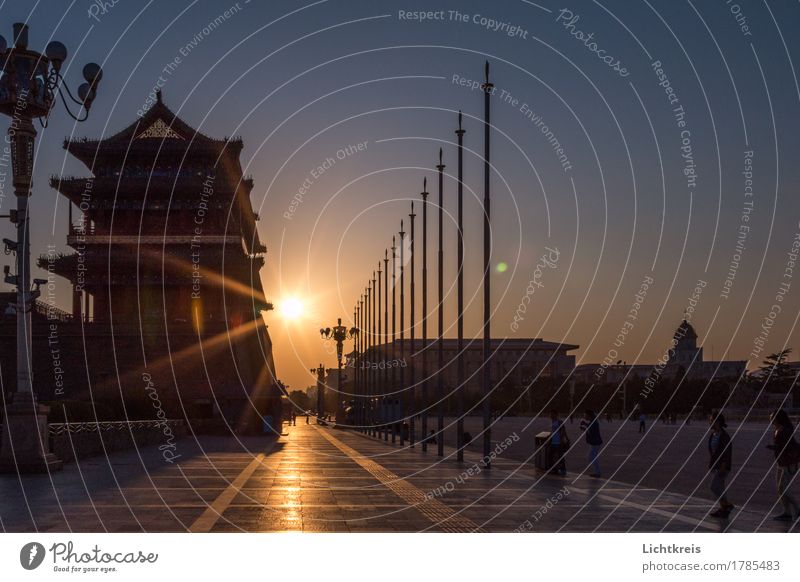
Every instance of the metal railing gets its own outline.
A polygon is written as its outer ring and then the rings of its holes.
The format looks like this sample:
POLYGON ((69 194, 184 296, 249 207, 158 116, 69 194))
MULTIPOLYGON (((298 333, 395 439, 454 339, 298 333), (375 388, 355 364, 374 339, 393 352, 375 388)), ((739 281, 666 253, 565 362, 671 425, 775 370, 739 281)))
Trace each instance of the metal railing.
POLYGON ((183 425, 183 420, 137 420, 133 421, 111 421, 87 422, 50 423, 48 426, 49 435, 54 436, 69 434, 111 432, 132 431, 136 430, 157 428, 162 429, 166 426, 173 428, 179 427, 183 425))

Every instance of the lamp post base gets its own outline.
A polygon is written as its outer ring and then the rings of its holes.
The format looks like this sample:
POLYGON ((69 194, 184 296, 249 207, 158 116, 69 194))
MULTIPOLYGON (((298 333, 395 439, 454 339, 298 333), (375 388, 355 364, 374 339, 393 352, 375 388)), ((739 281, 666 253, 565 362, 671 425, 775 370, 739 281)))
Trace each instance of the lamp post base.
POLYGON ((36 403, 29 397, 15 395, 14 400, 7 404, 3 416, 4 423, 0 453, 0 473, 7 474, 26 473, 47 473, 61 470, 64 463, 49 451, 49 440, 47 420, 48 407, 36 403))

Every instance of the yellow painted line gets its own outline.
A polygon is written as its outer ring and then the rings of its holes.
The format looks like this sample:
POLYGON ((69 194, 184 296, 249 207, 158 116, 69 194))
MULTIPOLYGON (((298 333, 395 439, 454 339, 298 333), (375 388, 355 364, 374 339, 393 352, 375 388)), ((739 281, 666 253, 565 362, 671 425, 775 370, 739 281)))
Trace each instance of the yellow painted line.
POLYGON ((471 520, 459 514, 439 500, 427 497, 423 491, 369 458, 365 457, 360 453, 325 430, 315 427, 325 438, 409 505, 413 507, 445 532, 455 533, 476 532, 486 533, 484 529, 471 520))
POLYGON ((262 465, 267 453, 271 450, 276 441, 263 453, 259 453, 225 490, 216 498, 212 504, 208 506, 201 516, 190 526, 189 531, 195 533, 205 533, 210 531, 244 486, 258 467, 262 465))

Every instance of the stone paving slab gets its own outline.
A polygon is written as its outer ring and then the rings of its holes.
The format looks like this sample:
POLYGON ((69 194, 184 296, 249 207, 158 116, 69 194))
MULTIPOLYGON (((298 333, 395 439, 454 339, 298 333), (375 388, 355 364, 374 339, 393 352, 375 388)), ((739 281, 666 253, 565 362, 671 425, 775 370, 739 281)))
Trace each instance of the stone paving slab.
POLYGON ((465 463, 456 463, 453 449, 446 446, 444 459, 436 456, 435 446, 425 453, 355 432, 300 424, 278 439, 261 437, 240 440, 221 437, 181 440, 180 461, 172 465, 164 462, 156 448, 116 453, 109 457, 68 464, 62 472, 47 476, 0 476, 0 527, 5 531, 139 532, 143 531, 388 532, 453 531, 632 531, 643 532, 786 531, 790 528, 764 519, 764 514, 748 510, 734 513, 728 522, 708 518, 709 500, 602 479, 542 476, 526 463, 506 458, 495 459, 489 472, 481 467, 479 455, 468 451, 465 463))

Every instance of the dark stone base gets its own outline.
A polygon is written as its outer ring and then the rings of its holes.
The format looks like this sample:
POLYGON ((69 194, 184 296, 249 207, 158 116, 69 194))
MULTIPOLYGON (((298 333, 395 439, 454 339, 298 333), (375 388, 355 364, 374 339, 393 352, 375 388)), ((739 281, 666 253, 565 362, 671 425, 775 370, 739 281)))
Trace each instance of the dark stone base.
POLYGON ((33 395, 26 393, 14 393, 11 402, 6 405, 3 416, 4 422, 0 446, 0 473, 10 474, 23 473, 44 473, 61 470, 64 463, 49 451, 49 438, 47 416, 50 408, 37 404, 33 395))

